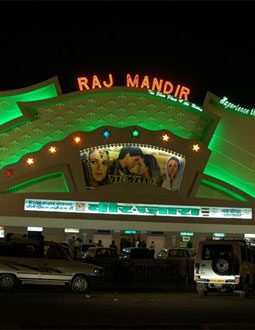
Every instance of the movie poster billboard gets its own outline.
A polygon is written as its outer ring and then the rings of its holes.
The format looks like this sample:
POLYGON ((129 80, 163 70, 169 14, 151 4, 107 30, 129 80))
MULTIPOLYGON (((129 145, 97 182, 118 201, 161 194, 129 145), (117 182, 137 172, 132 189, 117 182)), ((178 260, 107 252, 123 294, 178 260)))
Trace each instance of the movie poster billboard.
POLYGON ((103 147, 91 149, 85 149, 80 151, 81 159, 85 178, 86 186, 91 188, 108 184, 125 183, 136 183, 149 184, 173 191, 178 192, 182 179, 186 161, 184 157, 172 152, 163 151, 156 148, 125 145, 123 146, 108 147, 103 147))

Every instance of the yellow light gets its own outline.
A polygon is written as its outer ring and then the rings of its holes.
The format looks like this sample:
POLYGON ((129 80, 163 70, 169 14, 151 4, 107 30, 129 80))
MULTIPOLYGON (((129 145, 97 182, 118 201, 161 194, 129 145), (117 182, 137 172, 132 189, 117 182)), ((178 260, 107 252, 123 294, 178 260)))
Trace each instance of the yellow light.
POLYGON ((192 148, 193 151, 198 152, 200 150, 200 146, 198 144, 194 144, 192 148))
POLYGON ((32 158, 28 158, 26 161, 27 164, 29 165, 33 165, 34 163, 34 159, 32 158))
POLYGON ((170 138, 167 134, 166 134, 162 136, 162 140, 165 142, 168 142, 170 138))
POLYGON ((74 137, 74 141, 77 145, 78 144, 81 142, 81 138, 79 136, 75 136, 77 137, 74 137))
POLYGON ((54 146, 52 146, 48 149, 51 154, 52 154, 56 153, 56 147, 54 146))

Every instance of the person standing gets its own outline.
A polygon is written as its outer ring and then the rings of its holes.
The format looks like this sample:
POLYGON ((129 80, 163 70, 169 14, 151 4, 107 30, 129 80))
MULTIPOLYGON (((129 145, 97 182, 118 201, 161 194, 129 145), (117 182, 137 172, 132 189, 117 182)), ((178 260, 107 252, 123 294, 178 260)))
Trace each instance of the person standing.
POLYGON ((155 244, 153 240, 150 245, 150 249, 155 250, 155 244))
POLYGON ((113 240, 109 247, 115 249, 117 252, 117 245, 116 245, 114 240, 113 240))
POLYGON ((81 243, 79 238, 75 238, 77 239, 74 241, 74 258, 76 259, 80 251, 81 243))
POLYGON ((73 237, 68 241, 69 247, 70 252, 73 258, 74 252, 74 248, 75 236, 71 236, 73 237))
POLYGON ((98 240, 97 247, 103 247, 102 242, 102 240, 98 240))
POLYGON ((150 248, 150 249, 152 253, 153 257, 155 257, 155 249, 156 247, 154 241, 152 241, 149 248, 150 248))
POLYGON ((141 248, 142 246, 142 248, 146 248, 147 245, 146 244, 145 240, 142 240, 141 248))

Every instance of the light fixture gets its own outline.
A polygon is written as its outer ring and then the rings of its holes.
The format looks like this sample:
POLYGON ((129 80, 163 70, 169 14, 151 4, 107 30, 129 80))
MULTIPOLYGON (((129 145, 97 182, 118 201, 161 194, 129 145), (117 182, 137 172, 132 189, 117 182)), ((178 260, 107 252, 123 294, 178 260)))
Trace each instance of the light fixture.
POLYGON ((164 142, 168 142, 170 138, 169 135, 165 134, 163 136, 162 134, 162 139, 164 142))
POLYGON ((9 178, 10 177, 13 175, 13 169, 8 169, 6 170, 6 174, 9 178))
POLYGON ((32 158, 27 158, 26 162, 28 166, 29 165, 30 166, 34 164, 34 159, 32 158))
POLYGON ((48 149, 49 153, 53 154, 56 153, 56 147, 54 146, 52 146, 48 149))
POLYGON ((105 138, 109 138, 110 136, 110 131, 107 130, 107 129, 102 133, 104 137, 105 138))
POLYGON ((192 149, 193 151, 198 152, 200 150, 200 146, 197 144, 193 144, 192 149))
POLYGON ((138 137, 140 134, 140 132, 136 129, 132 131, 132 137, 138 137))
POLYGON ((73 141, 77 144, 81 143, 81 137, 79 136, 75 136, 73 139, 73 141))

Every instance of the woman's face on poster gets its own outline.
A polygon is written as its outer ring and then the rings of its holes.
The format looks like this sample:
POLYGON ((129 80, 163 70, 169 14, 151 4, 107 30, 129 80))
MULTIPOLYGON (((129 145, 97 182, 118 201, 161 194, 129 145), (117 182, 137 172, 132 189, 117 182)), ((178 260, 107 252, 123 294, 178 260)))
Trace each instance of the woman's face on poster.
POLYGON ((138 162, 136 164, 130 171, 130 172, 135 174, 137 175, 146 176, 144 177, 149 177, 149 169, 145 163, 144 159, 142 158, 140 158, 138 162))
POLYGON ((172 178, 176 176, 178 171, 179 165, 178 167, 178 162, 176 160, 172 159, 168 162, 168 168, 167 168, 169 176, 172 178))
POLYGON ((109 159, 108 155, 105 151, 101 150, 95 150, 90 154, 90 158, 89 160, 91 168, 92 176, 95 181, 99 182, 103 180, 106 176, 108 168, 109 163, 109 159))

